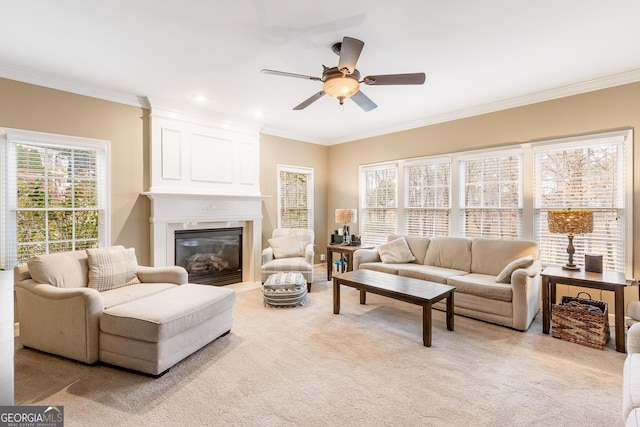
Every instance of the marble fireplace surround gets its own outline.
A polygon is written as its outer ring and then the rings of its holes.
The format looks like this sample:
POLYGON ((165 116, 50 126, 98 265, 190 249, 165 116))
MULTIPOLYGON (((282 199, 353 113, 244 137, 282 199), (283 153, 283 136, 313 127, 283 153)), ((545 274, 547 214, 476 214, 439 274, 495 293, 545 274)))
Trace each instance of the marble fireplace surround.
POLYGON ((243 263, 242 261, 243 282, 260 282, 262 218, 262 196, 249 196, 146 192, 142 193, 151 200, 151 258, 153 266, 167 266, 174 265, 175 257, 175 230, 193 230, 238 227, 243 227, 243 263))

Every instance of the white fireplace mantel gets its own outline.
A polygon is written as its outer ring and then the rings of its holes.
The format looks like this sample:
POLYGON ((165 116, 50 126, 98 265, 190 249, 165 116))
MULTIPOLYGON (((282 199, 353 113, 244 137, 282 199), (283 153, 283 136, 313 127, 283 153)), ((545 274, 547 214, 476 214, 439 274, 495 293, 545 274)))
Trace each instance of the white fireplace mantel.
POLYGON ((164 266, 175 265, 175 251, 174 234, 176 230, 193 230, 219 228, 243 227, 243 282, 260 282, 260 278, 262 226, 262 196, 207 194, 180 192, 146 192, 142 194, 151 199, 151 249, 152 265, 157 266, 164 266))

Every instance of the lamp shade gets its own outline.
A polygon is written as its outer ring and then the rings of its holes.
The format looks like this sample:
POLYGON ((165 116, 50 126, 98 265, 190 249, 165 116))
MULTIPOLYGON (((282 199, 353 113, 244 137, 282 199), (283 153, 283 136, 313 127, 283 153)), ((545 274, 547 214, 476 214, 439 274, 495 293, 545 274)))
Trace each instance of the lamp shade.
POLYGON ((551 233, 572 234, 576 234, 591 233, 593 230, 593 214, 591 210, 585 209, 578 209, 574 210, 570 209, 552 210, 548 211, 548 228, 551 233))
POLYGON ((341 224, 357 223, 357 209, 335 209, 335 222, 341 224))

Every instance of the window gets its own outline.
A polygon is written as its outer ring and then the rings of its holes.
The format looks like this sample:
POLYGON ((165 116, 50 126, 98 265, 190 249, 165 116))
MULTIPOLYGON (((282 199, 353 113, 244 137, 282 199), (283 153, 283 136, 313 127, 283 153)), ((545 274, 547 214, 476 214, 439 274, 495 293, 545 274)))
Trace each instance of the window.
POLYGON ((426 236, 442 235, 534 240, 539 244, 543 264, 565 264, 568 259, 566 249, 568 242, 567 236, 548 233, 547 213, 550 209, 571 208, 592 210, 594 214, 594 229, 592 233, 575 236, 574 243, 576 250, 575 261, 583 265, 584 253, 603 254, 604 269, 624 272, 627 277, 632 277, 632 169, 629 163, 633 157, 633 133, 630 129, 612 132, 449 154, 401 160, 392 162, 360 166, 360 230, 364 244, 383 244, 390 233, 426 236))
POLYGON ((362 242, 368 244, 379 244, 386 243, 388 234, 396 233, 397 227, 397 164, 364 168, 361 172, 361 193, 363 197, 361 201, 360 228, 362 242))
POLYGON ((521 168, 521 157, 515 153, 495 156, 476 158, 461 161, 463 196, 461 203, 462 214, 461 215, 463 235, 469 237, 481 237, 505 239, 517 239, 521 237, 521 168))
POLYGON ((4 129, 2 133, 2 174, 5 184, 1 190, 2 200, 2 232, 6 238, 3 242, 1 263, 4 268, 11 268, 16 264, 25 262, 31 257, 43 254, 103 246, 108 242, 108 218, 107 211, 108 189, 108 142, 32 132, 4 129))
POLYGON ((313 229, 313 220, 314 216, 313 211, 314 190, 313 181, 313 168, 307 168, 283 165, 278 165, 278 228, 306 228, 313 229))
POLYGON ((406 190, 404 216, 405 230, 407 234, 422 236, 444 236, 449 235, 449 212, 451 207, 450 188, 450 177, 451 173, 450 160, 437 160, 433 162, 410 165, 405 168, 406 190))
POLYGON ((625 159, 631 159, 631 140, 628 132, 615 134, 611 134, 579 138, 574 140, 563 140, 535 147, 535 208, 536 240, 540 243, 541 255, 545 261, 557 264, 565 264, 568 259, 566 248, 568 244, 568 236, 548 233, 547 212, 553 209, 589 209, 593 212, 594 224, 592 233, 576 235, 573 242, 576 249, 575 262, 584 265, 584 253, 595 253, 603 255, 603 268, 613 270, 626 272, 627 277, 631 277, 630 264, 627 247, 632 242, 624 240, 627 229, 627 218, 630 214, 625 207, 630 207, 624 195, 630 193, 629 187, 630 181, 625 159))

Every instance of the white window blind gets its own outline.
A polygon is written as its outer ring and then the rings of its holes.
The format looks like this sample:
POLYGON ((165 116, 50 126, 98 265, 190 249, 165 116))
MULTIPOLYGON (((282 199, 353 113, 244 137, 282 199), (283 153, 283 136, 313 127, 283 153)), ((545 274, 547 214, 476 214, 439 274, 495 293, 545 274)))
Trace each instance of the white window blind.
POLYGON ((462 160, 461 167, 463 190, 461 204, 462 213, 461 217, 463 234, 468 237, 481 237, 507 239, 519 239, 522 232, 522 203, 521 190, 522 172, 521 156, 517 154, 506 154, 495 156, 462 160))
POLYGON ((314 197, 313 186, 313 169, 301 167, 282 165, 278 165, 278 227, 285 228, 306 228, 313 229, 313 201, 314 197))
POLYGON ((361 176, 362 196, 360 204, 360 229, 362 242, 366 244, 381 244, 386 243, 388 234, 396 233, 397 227, 397 164, 381 165, 374 167, 366 167, 361 169, 361 176))
POLYGON ((592 233, 576 235, 573 242, 576 249, 574 260, 577 264, 584 265, 584 253, 603 254, 603 268, 610 270, 626 271, 627 277, 631 277, 630 262, 625 260, 627 252, 625 245, 631 244, 625 240, 627 218, 631 206, 625 202, 625 194, 630 184, 627 171, 626 159, 630 158, 631 138, 624 135, 583 137, 577 140, 562 141, 534 148, 535 156, 535 209, 536 239, 539 243, 543 262, 557 264, 565 264, 568 259, 567 249, 568 239, 566 235, 550 234, 547 223, 548 211, 555 209, 590 209, 593 213, 594 224, 592 233))
POLYGON ((431 163, 410 165, 405 168, 406 193, 404 214, 405 232, 410 235, 427 236, 433 237, 449 235, 449 213, 451 206, 451 173, 450 160, 431 163))
POLYGON ((6 187, 2 189, 3 211, 2 229, 6 238, 3 246, 2 263, 5 268, 25 262, 31 257, 43 254, 103 246, 107 240, 108 221, 106 210, 108 197, 107 190, 107 142, 20 131, 8 131, 3 139, 4 148, 3 165, 6 187))

